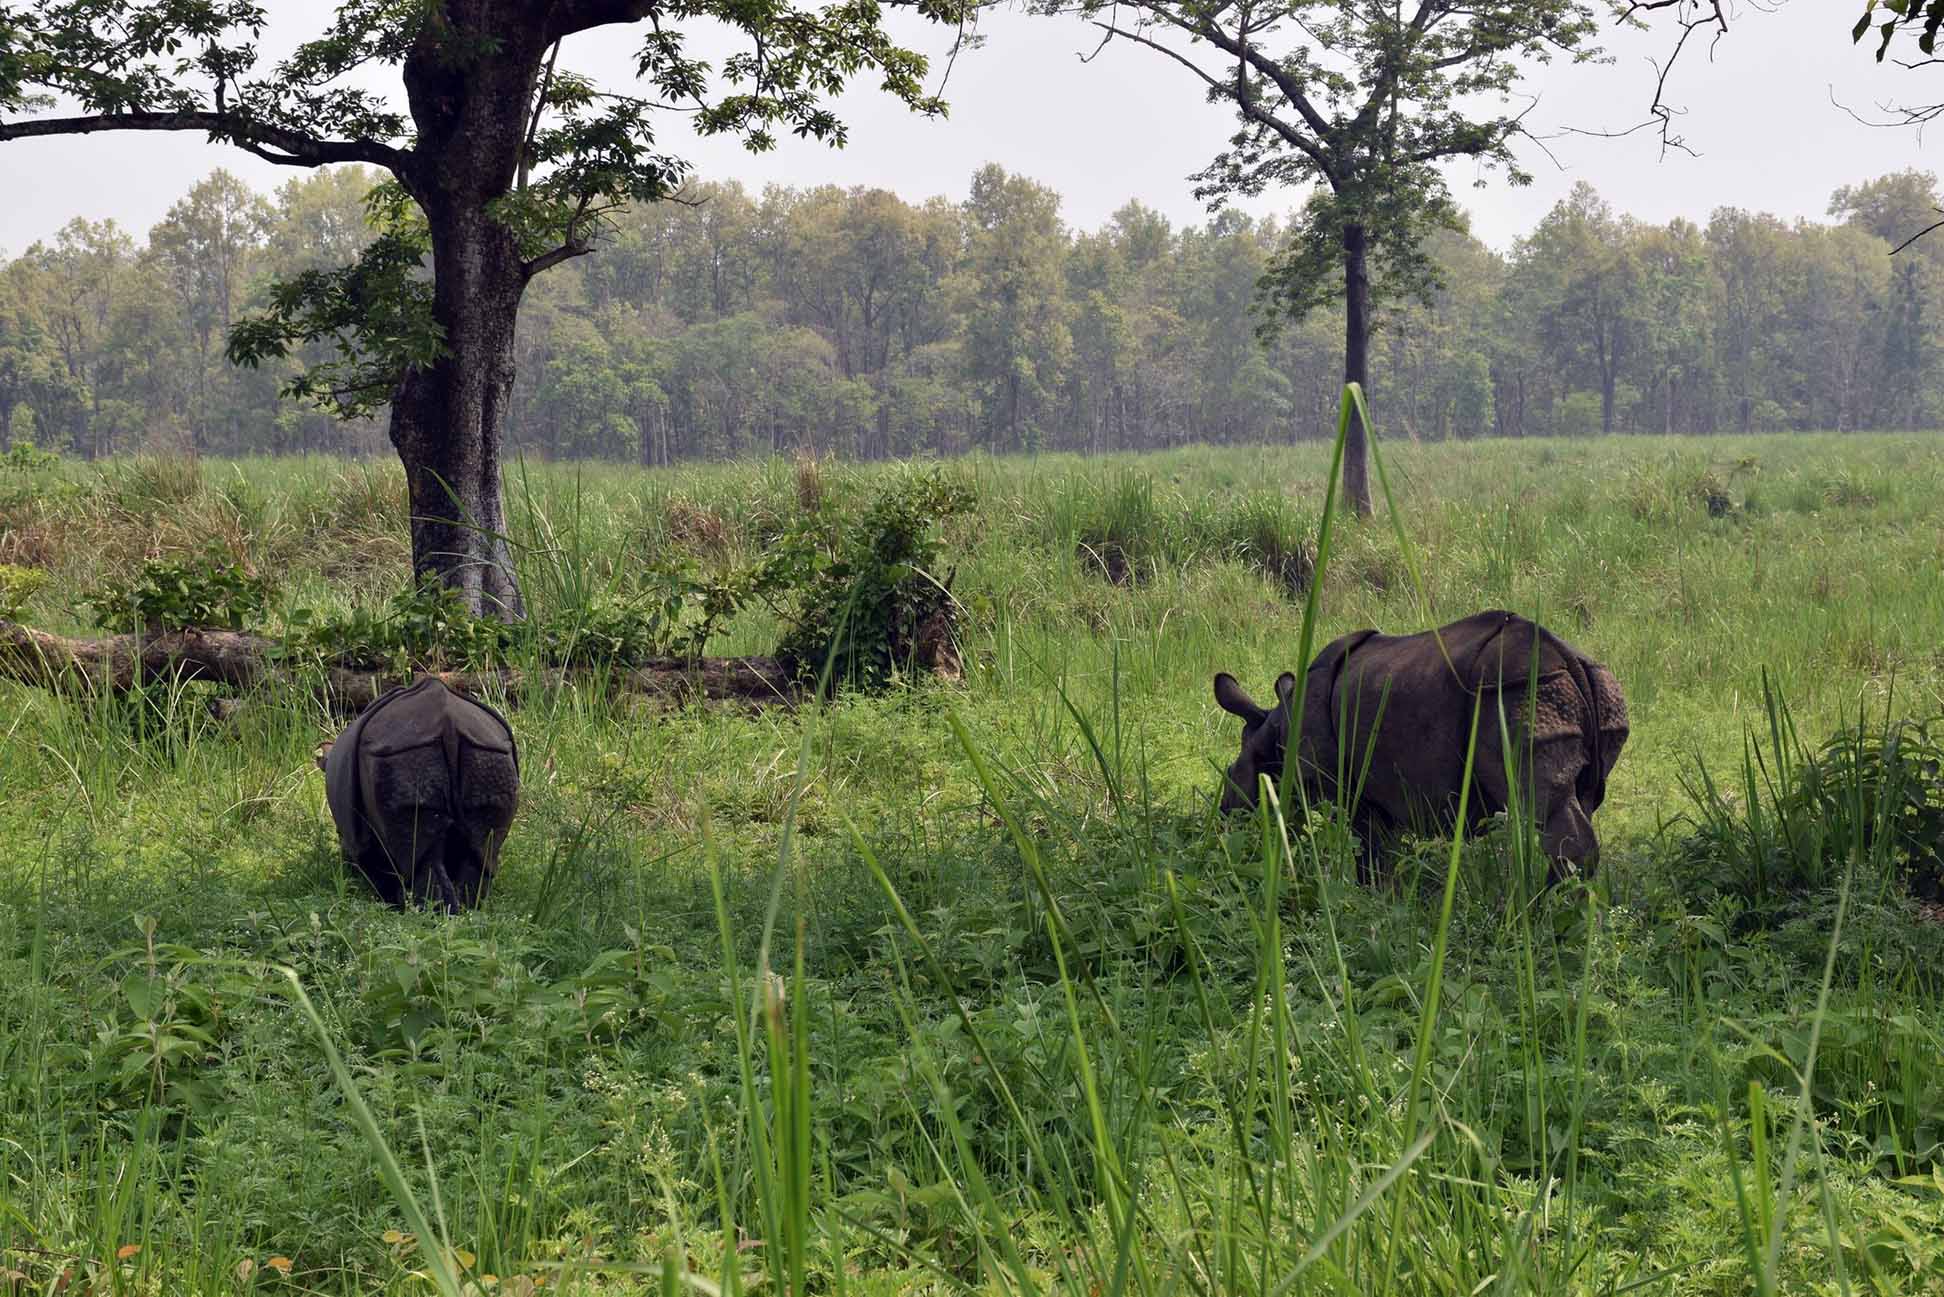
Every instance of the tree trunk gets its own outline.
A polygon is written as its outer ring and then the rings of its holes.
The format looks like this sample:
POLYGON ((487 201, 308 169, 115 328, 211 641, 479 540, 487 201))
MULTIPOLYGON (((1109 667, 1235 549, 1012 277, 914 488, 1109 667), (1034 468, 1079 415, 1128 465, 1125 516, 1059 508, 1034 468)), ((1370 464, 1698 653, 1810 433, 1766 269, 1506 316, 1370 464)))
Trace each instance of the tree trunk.
POLYGON ((1016 372, 1010 372, 1008 376, 1007 388, 1008 424, 1008 445, 1005 449, 1023 450, 1023 441, 1019 432, 1019 379, 1016 372))
MULTIPOLYGON (((1358 384, 1368 397, 1367 371, 1369 332, 1369 283, 1367 267, 1367 232, 1362 224, 1347 224, 1343 231, 1346 313, 1345 382, 1358 384)), ((1369 483, 1367 433, 1358 410, 1352 408, 1345 442, 1342 474, 1346 497, 1357 517, 1369 517, 1373 510, 1369 483)))
POLYGON ((449 354, 430 366, 407 373, 392 404, 390 436, 406 471, 414 574, 422 580, 435 577, 462 593, 467 608, 476 615, 518 620, 525 614, 511 553, 501 489, 501 436, 514 379, 513 346, 515 312, 525 276, 509 236, 474 212, 475 231, 435 241, 436 283, 449 354))
POLYGON ((11 395, 0 396, 0 455, 11 451, 11 416, 17 402, 11 395))
MULTIPOLYGON (((433 576, 460 592, 473 613, 515 621, 525 614, 509 547, 501 487, 502 436, 513 389, 515 320, 528 272, 513 232, 487 216, 488 206, 511 191, 522 154, 528 114, 546 48, 537 23, 532 31, 454 58, 451 33, 428 36, 408 54, 402 71, 418 138, 413 164, 402 178, 426 216, 433 254, 433 317, 442 330, 445 354, 432 364, 406 373, 392 406, 390 434, 407 474, 414 571, 422 579, 433 576)), ((449 0, 440 8, 454 32, 487 32, 506 27, 490 0, 449 0)))

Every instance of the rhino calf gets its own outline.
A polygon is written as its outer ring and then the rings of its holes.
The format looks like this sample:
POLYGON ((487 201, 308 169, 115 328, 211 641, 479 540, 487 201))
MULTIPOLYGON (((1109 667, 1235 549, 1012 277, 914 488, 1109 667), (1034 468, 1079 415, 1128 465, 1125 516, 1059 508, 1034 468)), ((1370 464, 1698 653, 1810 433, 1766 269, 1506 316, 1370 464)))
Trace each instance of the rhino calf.
MULTIPOLYGON (((1590 819, 1605 797, 1606 781, 1630 732, 1619 682, 1605 668, 1527 618, 1494 609, 1415 635, 1389 636, 1365 629, 1330 642, 1309 667, 1302 700, 1298 774, 1312 799, 1338 800, 1357 794, 1352 816, 1371 866, 1381 865, 1389 835, 1405 827, 1454 827, 1476 699, 1482 698, 1472 792, 1464 832, 1512 806, 1512 789, 1498 721, 1501 704, 1514 749, 1520 803, 1534 815, 1555 882, 1567 872, 1595 869, 1600 849, 1590 819)), ((1230 675, 1214 676, 1216 702, 1245 722, 1240 754, 1226 775, 1222 810, 1254 809, 1259 777, 1281 778, 1297 681, 1289 672, 1277 680, 1275 706, 1260 708, 1230 675)))
POLYGON ((427 676, 380 696, 351 722, 324 759, 327 798, 347 866, 356 866, 383 900, 397 908, 410 901, 454 913, 482 902, 497 870, 499 851, 518 808, 519 754, 510 726, 495 709, 458 694, 436 677, 427 676))

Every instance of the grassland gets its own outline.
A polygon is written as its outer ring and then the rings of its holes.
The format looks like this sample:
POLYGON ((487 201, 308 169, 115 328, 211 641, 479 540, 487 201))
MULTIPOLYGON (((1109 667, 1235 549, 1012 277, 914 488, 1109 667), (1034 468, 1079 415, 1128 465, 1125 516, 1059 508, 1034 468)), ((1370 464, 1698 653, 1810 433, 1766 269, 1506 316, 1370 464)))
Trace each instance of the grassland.
MULTIPOLYGON (((1634 729, 1597 822, 1606 854, 1593 890, 1527 895, 1515 833, 1419 851, 1426 887, 1357 888, 1340 829, 1219 824, 1210 795, 1237 735, 1208 692, 1219 668, 1261 693, 1294 659, 1327 457, 1318 448, 959 463, 981 504, 950 526, 968 677, 798 711, 662 710, 572 693, 531 697, 514 718, 525 754, 524 804, 490 905, 456 921, 384 911, 342 876, 311 753, 328 723, 306 700, 270 698, 226 729, 184 688, 143 717, 0 684, 0 1262, 0 1291, 53 1291, 64 1273, 100 1292, 425 1292, 441 1234, 481 1290, 804 1292, 1653 1293, 1944 1291, 1944 935, 1890 888, 1835 885, 1758 916, 1687 852, 1697 762, 1733 783, 1770 680, 1811 742, 1854 716, 1944 712, 1944 461, 1935 438, 1858 436, 1394 446, 1386 466, 1422 583, 1385 521, 1337 527, 1317 641, 1364 624, 1410 630, 1496 605, 1538 616, 1610 666, 1625 685, 1634 729), (329 1064, 328 1038, 371 1116, 368 1131, 329 1064), (318 1017, 303 1013, 275 966, 294 969, 318 1017)), ((52 630, 84 630, 74 596, 149 556, 222 546, 279 579, 282 608, 375 602, 405 579, 402 485, 393 466, 260 461, 0 472, 0 559, 51 573, 23 616, 52 630)), ((789 463, 658 471, 536 466, 515 485, 529 590, 542 608, 677 545, 718 564, 758 551, 812 488, 789 463)), ((814 489, 862 500, 889 469, 824 466, 814 489)), ((765 651, 779 628, 760 612, 729 626, 717 651, 765 651)))

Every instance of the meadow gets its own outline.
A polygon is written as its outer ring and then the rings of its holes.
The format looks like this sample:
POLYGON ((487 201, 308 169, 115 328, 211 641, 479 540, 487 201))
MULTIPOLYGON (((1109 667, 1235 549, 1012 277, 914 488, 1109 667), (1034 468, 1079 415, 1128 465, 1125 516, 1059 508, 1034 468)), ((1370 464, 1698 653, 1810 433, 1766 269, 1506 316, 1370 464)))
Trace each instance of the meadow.
MULTIPOLYGON (((966 674, 792 709, 661 705, 570 690, 530 695, 511 716, 524 751, 523 806, 488 905, 457 920, 383 910, 341 869, 312 751, 336 726, 308 697, 268 697, 223 723, 190 685, 115 707, 0 682, 0 1293, 503 1292, 1130 1294, 1944 1292, 1944 931, 1899 887, 1883 841, 1785 808, 1802 759, 1841 727, 1944 714, 1944 459, 1935 436, 1793 436, 1394 444, 1384 454, 1396 520, 1334 521, 1315 643, 1368 624, 1403 632, 1501 606, 1548 623, 1619 676, 1633 727, 1597 824, 1604 860, 1590 887, 1535 888, 1528 834, 1417 843, 1393 888, 1359 887, 1341 820, 1293 807, 1225 825, 1212 800, 1239 733, 1209 691, 1223 669, 1261 697, 1296 660, 1329 460, 1327 446, 947 462, 978 505, 944 524, 966 674), (1827 870, 1795 869, 1806 832, 1827 870)), ((275 579, 277 610, 375 606, 407 579, 403 484, 395 464, 309 459, 0 467, 0 562, 48 574, 17 599, 20 620, 85 633, 78 596, 152 558, 218 548, 275 579)), ((537 614, 672 550, 733 567, 806 507, 854 505, 908 467, 774 462, 652 470, 555 464, 516 469, 518 537, 537 614)), ((711 652, 768 652, 781 626, 760 608, 725 626, 711 652)), ((1887 790, 1858 781, 1836 792, 1880 820, 1887 790)))

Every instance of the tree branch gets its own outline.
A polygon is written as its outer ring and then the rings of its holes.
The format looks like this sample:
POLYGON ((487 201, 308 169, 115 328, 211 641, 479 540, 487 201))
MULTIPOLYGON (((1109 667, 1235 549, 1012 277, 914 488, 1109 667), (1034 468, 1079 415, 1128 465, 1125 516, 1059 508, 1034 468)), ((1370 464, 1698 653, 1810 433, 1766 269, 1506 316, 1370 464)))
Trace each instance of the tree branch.
MULTIPOLYGON (((592 245, 581 236, 581 225, 588 215, 593 199, 591 194, 581 193, 574 211, 565 224, 561 245, 524 263, 522 268, 525 278, 530 279, 555 265, 574 257, 585 255, 592 251, 592 245)), ((602 208, 602 212, 612 210, 611 206, 602 208)))
MULTIPOLYGON (((1288 75, 1279 62, 1238 37, 1233 37, 1213 23, 1191 23, 1177 18, 1165 5, 1151 11, 1190 35, 1206 40, 1232 57, 1244 60, 1260 75, 1274 84, 1314 135, 1318 151, 1310 156, 1328 173, 1320 154, 1320 143, 1332 135, 1330 124, 1310 102, 1301 85, 1288 75)), ((1303 147, 1298 138, 1277 127, 1290 143, 1303 147)))
POLYGON ((1119 36, 1161 53, 1187 68, 1208 85, 1228 97, 1247 118, 1272 129, 1286 141, 1307 155, 1326 175, 1332 173, 1326 154, 1319 144, 1306 138, 1299 129, 1262 107, 1256 96, 1247 93, 1247 87, 1241 83, 1239 70, 1236 84, 1214 77, 1191 60, 1157 41, 1134 32, 1089 20, 1107 32, 1109 38, 1119 36))
POLYGON ((0 122, 0 140, 78 135, 115 131, 205 132, 212 138, 234 144, 279 165, 310 167, 349 162, 369 163, 399 172, 409 164, 409 153, 374 140, 327 140, 219 112, 185 111, 181 112, 131 112, 0 122))
POLYGON ((1680 137, 1670 135, 1670 128, 1676 111, 1665 103, 1665 91, 1669 78, 1687 43, 1697 30, 1706 27, 1714 27, 1714 40, 1718 41, 1729 29, 1723 0, 1631 0, 1617 18, 1623 24, 1633 22, 1637 14, 1677 8, 1680 15, 1677 19, 1681 34, 1665 63, 1658 65, 1654 97, 1649 108, 1649 120, 1659 122, 1663 154, 1671 148, 1694 154, 1680 137))
POLYGON ((589 254, 593 249, 592 244, 576 241, 562 244, 525 262, 523 266, 524 273, 529 279, 558 264, 576 257, 589 254))
POLYGON ((631 23, 651 17, 664 6, 653 0, 556 0, 549 7, 546 22, 546 39, 552 41, 603 26, 631 23))

